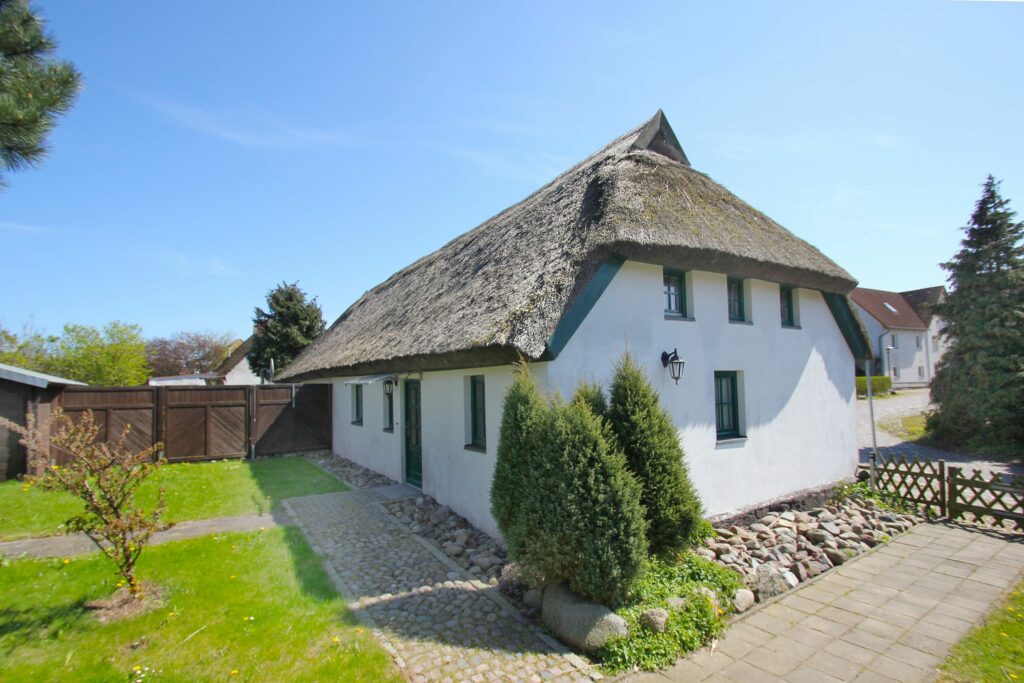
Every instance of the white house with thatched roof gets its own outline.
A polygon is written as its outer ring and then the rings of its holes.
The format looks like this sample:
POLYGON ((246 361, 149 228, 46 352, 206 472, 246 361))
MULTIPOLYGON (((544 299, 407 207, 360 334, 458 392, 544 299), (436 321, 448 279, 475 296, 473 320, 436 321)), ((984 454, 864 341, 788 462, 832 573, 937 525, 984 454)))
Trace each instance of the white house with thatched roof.
POLYGON ((615 363, 627 348, 645 368, 677 426, 690 470, 710 516, 727 513, 851 476, 857 461, 853 361, 871 355, 866 335, 846 296, 857 282, 822 253, 693 168, 660 110, 651 120, 609 144, 538 191, 369 290, 280 374, 282 380, 333 383, 334 452, 395 479, 413 484, 492 534, 497 534, 489 499, 503 400, 517 358, 528 359, 541 387, 568 397, 583 379, 608 383, 615 363), (671 363, 673 351, 685 363, 678 383, 671 375, 680 365, 671 363))

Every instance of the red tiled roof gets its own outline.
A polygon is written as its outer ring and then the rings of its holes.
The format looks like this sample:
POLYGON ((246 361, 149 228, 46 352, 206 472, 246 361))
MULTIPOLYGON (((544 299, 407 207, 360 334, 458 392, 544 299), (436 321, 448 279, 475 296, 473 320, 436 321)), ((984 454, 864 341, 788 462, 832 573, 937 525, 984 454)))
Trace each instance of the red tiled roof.
POLYGON ((857 287, 850 293, 850 297, 883 325, 886 329, 915 329, 926 330, 927 326, 910 303, 900 293, 857 287))

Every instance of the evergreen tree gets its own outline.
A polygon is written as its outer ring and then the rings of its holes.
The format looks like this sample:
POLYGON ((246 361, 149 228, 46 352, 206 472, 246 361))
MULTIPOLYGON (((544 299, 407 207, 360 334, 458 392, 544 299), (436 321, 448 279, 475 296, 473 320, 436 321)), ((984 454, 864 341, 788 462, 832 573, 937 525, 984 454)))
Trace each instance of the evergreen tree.
POLYGON ((295 283, 282 283, 269 292, 266 298, 269 312, 258 307, 255 309, 253 342, 252 349, 247 356, 252 371, 258 374, 261 369, 269 367, 272 358, 277 371, 283 369, 310 343, 325 329, 322 311, 315 298, 307 301, 305 292, 295 283))
POLYGON ((625 353, 617 366, 612 384, 608 420, 620 448, 624 452, 629 468, 642 486, 642 500, 648 524, 647 539, 650 553, 670 558, 698 539, 703 530, 701 501, 689 478, 684 461, 684 455, 671 419, 660 405, 658 396, 644 374, 630 354, 625 353))
POLYGON ((596 416, 603 419, 607 416, 608 406, 607 400, 603 388, 599 383, 582 381, 578 387, 573 398, 574 402, 582 402, 586 404, 596 416))
MULTIPOLYGON (((72 64, 51 58, 56 44, 44 32, 42 23, 32 12, 27 0, 0 0, 0 170, 15 171, 38 163, 46 154, 46 140, 55 124, 57 116, 69 109, 79 89, 79 75, 72 64)), ((0 176, 0 188, 4 182, 0 176)))
POLYGON ((964 231, 966 235, 957 254, 941 267, 949 272, 950 293, 946 301, 934 311, 945 319, 948 344, 931 385, 931 394, 937 410, 929 419, 929 426, 939 439, 955 444, 971 444, 995 449, 1024 446, 1024 244, 1024 223, 1014 220, 1016 214, 999 192, 999 183, 990 175, 985 181, 982 194, 964 231))

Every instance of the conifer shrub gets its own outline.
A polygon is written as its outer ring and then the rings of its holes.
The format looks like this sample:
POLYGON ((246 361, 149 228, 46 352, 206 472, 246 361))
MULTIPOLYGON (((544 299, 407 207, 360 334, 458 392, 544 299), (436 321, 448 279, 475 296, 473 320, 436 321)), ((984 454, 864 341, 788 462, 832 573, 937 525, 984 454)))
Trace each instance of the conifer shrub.
POLYGON ((650 553, 662 557, 672 557, 688 546, 698 541, 704 530, 702 523, 702 503, 690 479, 683 459, 684 455, 671 419, 661 406, 657 394, 632 356, 627 351, 617 364, 611 390, 608 419, 618 445, 625 455, 629 468, 642 486, 642 500, 648 523, 647 541, 650 553))
POLYGON ((505 398, 495 473, 491 491, 492 511, 507 544, 510 558, 517 563, 528 581, 564 582, 585 598, 612 605, 621 603, 644 565, 646 548, 644 511, 640 503, 640 486, 627 469, 624 456, 616 450, 602 421, 582 399, 566 404, 544 400, 526 366, 520 366, 505 398))
POLYGON ((607 417, 608 403, 603 387, 598 383, 585 381, 580 383, 573 397, 573 402, 582 402, 586 404, 596 416, 603 419, 607 417))
POLYGON ((624 456, 610 439, 602 419, 594 414, 586 400, 574 400, 570 405, 554 405, 556 431, 566 467, 569 510, 573 528, 572 551, 577 561, 570 563, 569 587, 584 597, 608 605, 619 605, 626 599, 634 581, 642 571, 646 560, 645 513, 641 503, 641 487, 629 471, 624 456))

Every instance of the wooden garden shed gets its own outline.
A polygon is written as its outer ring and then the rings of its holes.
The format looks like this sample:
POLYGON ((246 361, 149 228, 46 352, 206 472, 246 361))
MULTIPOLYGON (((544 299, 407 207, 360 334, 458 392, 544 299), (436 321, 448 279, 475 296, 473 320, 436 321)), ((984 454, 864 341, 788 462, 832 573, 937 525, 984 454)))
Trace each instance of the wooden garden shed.
MULTIPOLYGON (((26 414, 31 411, 41 420, 46 419, 50 412, 52 402, 66 386, 84 384, 79 382, 0 363, 0 416, 21 424, 25 423, 26 414)), ((26 472, 26 450, 19 443, 20 436, 0 426, 0 480, 10 479, 26 472)))

